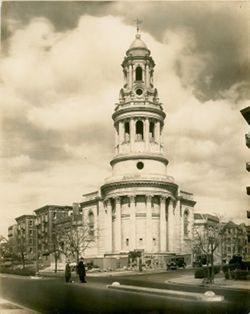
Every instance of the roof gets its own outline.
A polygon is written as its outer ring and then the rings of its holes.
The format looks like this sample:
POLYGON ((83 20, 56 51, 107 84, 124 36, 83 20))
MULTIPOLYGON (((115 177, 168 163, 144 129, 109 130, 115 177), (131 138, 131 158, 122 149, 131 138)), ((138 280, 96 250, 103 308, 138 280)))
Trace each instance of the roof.
POLYGON ((129 49, 140 48, 148 49, 146 45, 141 39, 141 38, 140 34, 136 34, 136 38, 135 39, 130 46, 129 49))
POLYGON ((127 55, 131 55, 135 57, 143 57, 148 56, 150 55, 150 51, 147 47, 145 43, 142 41, 141 36, 140 34, 136 34, 136 37, 130 46, 127 52, 126 53, 127 55))
POLYGON ((46 205, 42 207, 34 210, 35 213, 44 212, 48 211, 52 209, 52 210, 63 209, 68 210, 72 209, 72 206, 64 205, 66 206, 60 205, 46 205))
POLYGON ((22 215, 20 216, 15 218, 16 221, 19 221, 29 219, 35 219, 35 216, 33 215, 28 215, 24 214, 26 215, 22 215))

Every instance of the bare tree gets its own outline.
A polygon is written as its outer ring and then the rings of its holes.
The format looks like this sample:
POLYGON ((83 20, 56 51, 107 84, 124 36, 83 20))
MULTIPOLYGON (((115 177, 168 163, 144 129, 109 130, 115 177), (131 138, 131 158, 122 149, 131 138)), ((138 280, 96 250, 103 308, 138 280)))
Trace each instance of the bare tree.
POLYGON ((72 257, 76 260, 77 264, 80 256, 84 254, 85 250, 91 246, 96 240, 97 239, 96 230, 94 230, 92 225, 88 224, 75 224, 73 223, 68 230, 65 231, 63 236, 61 240, 61 248, 64 253, 67 257, 72 257))

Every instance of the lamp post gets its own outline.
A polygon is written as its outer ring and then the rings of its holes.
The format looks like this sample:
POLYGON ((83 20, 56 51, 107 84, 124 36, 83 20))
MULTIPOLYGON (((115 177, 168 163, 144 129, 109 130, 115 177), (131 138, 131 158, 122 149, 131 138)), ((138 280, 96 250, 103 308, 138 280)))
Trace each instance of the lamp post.
POLYGON ((38 218, 36 218, 35 221, 36 237, 36 274, 40 273, 39 272, 39 264, 38 257, 39 259, 38 250, 38 227, 39 221, 38 223, 38 218))

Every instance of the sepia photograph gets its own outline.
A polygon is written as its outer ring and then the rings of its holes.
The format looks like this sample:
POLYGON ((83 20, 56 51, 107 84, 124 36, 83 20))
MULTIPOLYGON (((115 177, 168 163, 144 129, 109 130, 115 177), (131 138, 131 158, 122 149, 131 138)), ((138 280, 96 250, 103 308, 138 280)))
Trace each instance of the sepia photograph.
POLYGON ((244 1, 0 1, 0 151, 1 155, 0 270, 0 314, 7 314, 112 314, 194 314, 250 314, 250 154, 250 2, 244 1))

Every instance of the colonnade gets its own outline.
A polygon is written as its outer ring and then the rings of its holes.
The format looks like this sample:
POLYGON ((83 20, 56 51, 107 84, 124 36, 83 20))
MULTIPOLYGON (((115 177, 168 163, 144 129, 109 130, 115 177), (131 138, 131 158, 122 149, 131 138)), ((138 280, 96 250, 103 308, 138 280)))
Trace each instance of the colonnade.
POLYGON ((121 145, 125 143, 129 143, 130 147, 130 151, 134 151, 134 146, 136 142, 143 141, 145 145, 145 151, 148 151, 149 149, 150 142, 153 142, 159 145, 159 152, 162 145, 163 139, 162 140, 161 124, 159 120, 148 118, 132 118, 122 120, 117 122, 115 128, 115 140, 116 154, 121 153, 121 145), (141 120, 142 127, 136 124, 141 120), (125 130, 125 126, 127 123, 127 130, 125 130))
MULTIPOLYGON (((109 198, 105 200, 104 205, 105 212, 106 236, 106 251, 109 253, 121 252, 123 247, 122 242, 122 215, 122 196, 119 197, 109 198), (115 233, 116 245, 114 248, 113 237, 115 233), (115 218, 116 223, 114 225, 113 220, 115 218)), ((167 206, 168 202, 166 202, 167 196, 160 196, 159 215, 159 224, 160 228, 159 233, 159 248, 158 248, 160 252, 166 252, 168 249, 168 220, 169 212, 167 206)), ((145 226, 146 230, 145 231, 145 243, 144 250, 147 252, 152 252, 153 250, 152 218, 152 195, 145 195, 145 217, 146 221, 145 226)), ((129 226, 130 231, 129 242, 129 250, 137 249, 136 244, 136 237, 139 237, 139 234, 136 234, 136 219, 137 215, 136 208, 136 195, 129 195, 129 214, 125 216, 129 219, 129 226)))
POLYGON ((150 87, 150 84, 153 84, 153 74, 152 70, 150 70, 149 62, 146 61, 145 63, 139 63, 141 64, 136 63, 136 64, 131 62, 128 65, 124 70, 124 85, 128 85, 127 86, 130 90, 133 86, 133 83, 137 81, 136 78, 136 69, 137 67, 141 67, 142 71, 142 81, 145 82, 146 89, 150 87))

